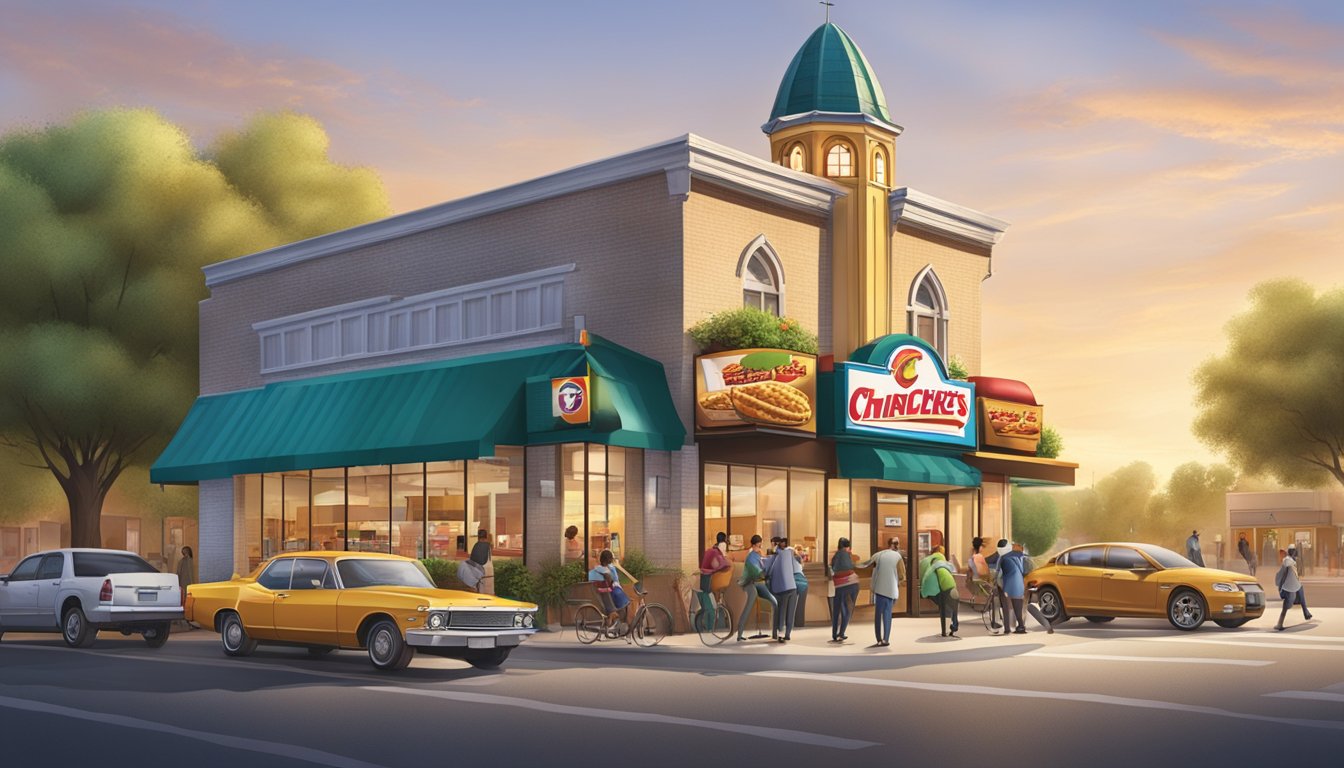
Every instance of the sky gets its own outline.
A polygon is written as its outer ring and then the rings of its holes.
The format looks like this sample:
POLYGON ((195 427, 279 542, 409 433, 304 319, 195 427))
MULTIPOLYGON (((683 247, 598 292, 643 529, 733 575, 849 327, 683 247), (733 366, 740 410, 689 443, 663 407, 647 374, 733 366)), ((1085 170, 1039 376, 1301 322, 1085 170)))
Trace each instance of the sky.
MULTIPOLYGON (((1011 222, 983 288, 983 374, 1025 380, 1044 404, 1084 487, 1130 461, 1148 461, 1163 479, 1181 462, 1219 460, 1192 436, 1195 366, 1224 349, 1223 325, 1246 307, 1248 290, 1265 279, 1300 278, 1323 290, 1344 282, 1344 2, 937 2, 839 0, 830 17, 858 43, 882 83, 894 121, 905 128, 896 145, 894 181, 1011 222)), ((185 127, 200 146, 261 112, 288 108, 313 115, 327 127, 335 160, 377 170, 398 213, 480 192, 691 133, 765 158, 769 143, 761 131, 786 66, 825 13, 813 0, 633 2, 258 2, 239 0, 122 3, 0 0, 0 133, 64 121, 84 108, 148 106, 185 127)))

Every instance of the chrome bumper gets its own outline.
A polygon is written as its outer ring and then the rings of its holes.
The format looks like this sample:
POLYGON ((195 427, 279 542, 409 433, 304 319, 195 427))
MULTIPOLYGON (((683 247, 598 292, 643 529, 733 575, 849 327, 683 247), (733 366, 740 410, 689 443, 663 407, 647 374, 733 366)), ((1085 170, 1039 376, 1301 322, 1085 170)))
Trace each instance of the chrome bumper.
POLYGON ((510 647, 519 645, 526 637, 535 633, 537 629, 516 629, 489 631, 439 630, 414 629, 406 631, 405 635, 407 644, 416 647, 427 647, 442 648, 446 647, 479 648, 510 647))
POLYGON ((97 625, 124 625, 179 620, 184 616, 182 607, 178 606, 131 607, 127 606, 105 606, 88 610, 86 614, 89 623, 97 625))

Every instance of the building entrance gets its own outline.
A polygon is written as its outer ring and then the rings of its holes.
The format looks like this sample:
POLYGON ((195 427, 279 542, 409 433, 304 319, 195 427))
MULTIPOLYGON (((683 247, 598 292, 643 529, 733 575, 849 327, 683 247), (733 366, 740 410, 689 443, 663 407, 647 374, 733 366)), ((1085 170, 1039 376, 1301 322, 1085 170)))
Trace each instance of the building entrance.
POLYGON ((945 546, 948 517, 948 494, 905 491, 874 487, 872 491, 872 505, 874 516, 872 551, 877 551, 886 547, 889 540, 894 537, 900 541, 900 548, 905 564, 903 594, 893 607, 893 616, 911 615, 916 616, 937 615, 937 605, 931 600, 919 598, 918 562, 942 544, 950 554, 950 547, 945 546))

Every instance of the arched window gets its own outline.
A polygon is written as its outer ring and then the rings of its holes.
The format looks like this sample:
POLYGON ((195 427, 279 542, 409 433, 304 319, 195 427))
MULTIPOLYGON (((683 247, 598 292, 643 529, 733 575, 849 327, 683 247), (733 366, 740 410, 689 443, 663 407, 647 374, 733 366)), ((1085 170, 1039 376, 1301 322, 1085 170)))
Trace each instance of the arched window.
POLYGON ((873 169, 873 181, 880 186, 886 186, 886 162, 884 153, 879 150, 874 154, 873 169))
POLYGON ((853 175, 852 153, 848 145, 841 143, 837 143, 830 148, 827 153, 827 175, 834 177, 845 177, 853 175))
POLYGON ((916 277, 912 284, 908 305, 909 321, 909 333, 928 342, 945 361, 947 357, 947 329, 949 312, 947 298, 940 281, 931 266, 926 266, 916 277))
POLYGON ((784 279, 779 258, 763 235, 754 239, 743 252, 738 263, 737 275, 742 278, 743 302, 744 306, 755 307, 779 316, 783 310, 784 279))
POLYGON ((792 170, 801 172, 806 170, 806 160, 804 150, 802 144, 794 144, 787 154, 787 166, 792 170))

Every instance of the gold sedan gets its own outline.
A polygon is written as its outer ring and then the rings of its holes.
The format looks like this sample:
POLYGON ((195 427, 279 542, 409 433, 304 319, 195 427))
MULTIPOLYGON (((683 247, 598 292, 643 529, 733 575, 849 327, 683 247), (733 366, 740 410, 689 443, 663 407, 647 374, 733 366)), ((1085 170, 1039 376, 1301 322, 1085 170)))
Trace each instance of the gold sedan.
POLYGON ((1223 628, 1236 628, 1261 615, 1265 609, 1265 595, 1257 580, 1243 574, 1202 567, 1174 552, 1154 545, 1135 543, 1092 543, 1068 548, 1026 576, 1027 589, 1034 595, 1043 616, 1056 625, 1076 615, 1101 624, 1117 617, 1166 617, 1177 630, 1195 630, 1209 618, 1223 628))
POLYGON ((262 563, 252 574, 227 581, 189 585, 185 601, 185 618, 220 632, 225 655, 246 657, 261 643, 306 647, 312 656, 321 656, 335 649, 366 649, 373 667, 383 671, 405 669, 416 652, 461 659, 480 669, 500 667, 514 647, 535 632, 535 605, 481 594, 436 588, 424 566, 414 559, 388 554, 332 552, 287 553, 262 563))

